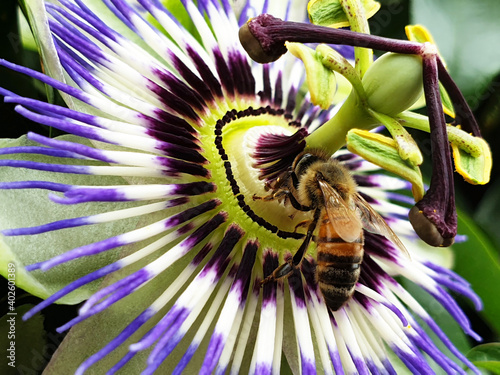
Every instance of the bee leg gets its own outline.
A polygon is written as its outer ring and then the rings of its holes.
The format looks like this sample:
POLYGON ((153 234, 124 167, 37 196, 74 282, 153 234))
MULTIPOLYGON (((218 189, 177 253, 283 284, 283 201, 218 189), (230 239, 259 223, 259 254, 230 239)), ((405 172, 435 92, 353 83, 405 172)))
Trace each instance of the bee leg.
POLYGON ((263 200, 267 201, 275 199, 274 198, 274 194, 272 194, 264 196, 259 196, 255 194, 252 197, 253 200, 263 200))
POLYGON ((290 201, 290 202, 295 209, 301 211, 311 211, 311 207, 300 204, 293 194, 292 192, 288 191, 285 192, 290 201))
POLYGON ((294 267, 291 263, 291 260, 281 265, 281 266, 275 269, 271 275, 262 280, 260 285, 262 286, 267 283, 270 282, 275 281, 281 278, 286 277, 293 273, 294 267))
POLYGON ((267 180, 264 184, 264 187, 266 191, 269 190, 274 190, 272 184, 268 181, 267 180))
POLYGON ((308 247, 311 240, 319 219, 321 211, 320 209, 315 209, 313 220, 310 222, 307 233, 301 245, 297 251, 292 258, 285 263, 276 268, 271 275, 267 277, 261 282, 261 286, 269 282, 278 280, 278 279, 289 276, 293 273, 294 269, 298 267, 302 260, 308 247))
POLYGON ((312 221, 309 220, 305 220, 300 222, 295 226, 294 231, 295 234, 297 230, 297 229, 301 227, 305 227, 305 226, 312 221))
POLYGON ((315 209, 313 220, 310 223, 304 240, 300 247, 294 255, 292 259, 292 264, 295 268, 300 264, 303 258, 311 240, 313 236, 313 233, 317 225, 321 213, 321 209, 315 209))
POLYGON ((255 194, 252 197, 253 200, 260 200, 269 201, 273 200, 278 199, 284 195, 288 195, 288 191, 277 191, 277 192, 264 196, 259 196, 255 194))

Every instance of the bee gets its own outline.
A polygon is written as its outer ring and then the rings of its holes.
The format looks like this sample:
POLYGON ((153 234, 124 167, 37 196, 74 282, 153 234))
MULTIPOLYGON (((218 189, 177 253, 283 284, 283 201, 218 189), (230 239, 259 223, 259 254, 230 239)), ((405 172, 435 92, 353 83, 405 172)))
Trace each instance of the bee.
MULTIPOLYGON (((315 276, 326 304, 332 311, 337 311, 349 300, 354 293, 360 274, 364 251, 364 230, 385 236, 402 251, 408 255, 408 252, 398 237, 383 219, 357 191, 357 185, 348 169, 321 150, 314 149, 303 152, 296 157, 291 168, 277 179, 270 195, 258 199, 271 200, 287 197, 295 209, 302 211, 313 211, 313 219, 304 223, 308 226, 304 240, 292 259, 275 269, 271 275, 262 281, 262 284, 289 276, 301 262, 317 228, 317 234, 314 241, 317 245, 317 262, 315 276)), ((305 224, 301 222, 297 227, 305 224)))

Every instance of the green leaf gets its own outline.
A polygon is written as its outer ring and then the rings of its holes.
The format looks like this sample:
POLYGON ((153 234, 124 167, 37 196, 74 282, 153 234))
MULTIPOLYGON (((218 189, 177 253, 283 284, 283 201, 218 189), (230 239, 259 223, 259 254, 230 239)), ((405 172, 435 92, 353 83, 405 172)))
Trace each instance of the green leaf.
POLYGON ((25 322, 21 320, 22 315, 32 308, 35 305, 27 304, 26 305, 16 306, 14 312, 18 315, 5 315, 0 318, 0 331, 4 335, 0 341, 0 349, 3 355, 2 361, 0 363, 0 373, 4 375, 35 374, 41 373, 49 357, 48 350, 54 348, 54 342, 50 342, 50 337, 47 337, 44 327, 44 318, 40 314, 25 322), (15 349, 13 358, 9 358, 11 354, 11 349, 15 349), (8 364, 13 363, 14 367, 8 364))
POLYGON ((500 333, 500 300, 498 297, 498 287, 500 284, 500 263, 494 246, 490 240, 476 224, 475 222, 468 217, 462 212, 458 210, 458 233, 467 235, 468 239, 466 242, 454 244, 452 249, 455 251, 456 259, 454 270, 471 283, 471 287, 479 296, 483 300, 484 307, 481 313, 483 317, 496 332, 500 333))
POLYGON ((498 230, 498 224, 500 221, 500 179, 496 179, 489 187, 478 206, 474 215, 474 221, 493 238, 494 238, 497 244, 496 251, 498 253, 500 246, 500 233, 498 230))
POLYGON ((488 370, 495 374, 500 374, 500 343, 491 343, 487 344, 479 345, 470 350, 467 354, 467 358, 477 366, 488 370))
MULTIPOLYGON (((24 270, 24 266, 49 259, 73 248, 104 239, 134 229, 138 219, 133 218, 115 222, 67 229, 29 236, 0 237, 0 273, 5 274, 8 262, 14 262, 17 267, 17 286, 40 298, 46 298, 72 281, 93 271, 115 260, 120 252, 120 248, 111 250, 97 256, 87 257, 58 266, 46 272, 36 271, 29 273, 24 270)), ((59 205, 48 199, 48 192, 40 189, 27 189, 23 190, 0 190, 0 230, 40 225, 58 220, 95 214, 132 206, 129 202, 116 208, 116 204, 99 202, 73 205, 59 205)), ((11 181, 38 180, 77 185, 122 185, 127 183, 122 177, 95 176, 55 173, 18 168, 2 167, 0 171, 0 181, 4 182, 11 181)), ((82 301, 95 291, 100 282, 96 281, 81 288, 60 300, 59 303, 74 304, 82 301)), ((41 155, 27 154, 29 155, 2 155, 2 159, 16 159, 50 163, 68 164, 68 159, 57 160, 41 155)), ((17 139, 8 139, 0 140, 0 147, 30 146, 35 144, 24 137, 17 139)), ((63 136, 58 139, 90 145, 90 141, 74 136, 63 136)), ((71 164, 88 164, 88 161, 70 159, 71 164)))
POLYGON ((496 0, 480 0, 476 1, 462 0, 420 0, 411 2, 411 22, 422 24, 430 30, 435 39, 441 53, 447 61, 450 74, 456 82, 473 108, 480 102, 485 90, 492 79, 500 70, 500 49, 495 47, 498 43, 498 36, 500 32, 500 2, 496 0))

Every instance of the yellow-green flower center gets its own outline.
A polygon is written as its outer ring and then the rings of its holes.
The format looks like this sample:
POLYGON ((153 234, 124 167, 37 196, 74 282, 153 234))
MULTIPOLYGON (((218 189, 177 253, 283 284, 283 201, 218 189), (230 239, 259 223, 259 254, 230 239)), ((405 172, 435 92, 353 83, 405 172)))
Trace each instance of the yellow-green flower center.
POLYGON ((258 199, 269 195, 270 193, 262 176, 262 169, 274 163, 261 163, 254 157, 262 138, 269 136, 281 136, 285 138, 297 132, 297 124, 290 123, 290 119, 280 110, 275 110, 269 107, 255 108, 250 107, 243 110, 235 110, 229 111, 220 119, 215 122, 212 138, 206 137, 203 145, 204 155, 210 162, 211 179, 217 186, 217 196, 222 202, 221 209, 229 213, 228 222, 237 223, 251 238, 258 238, 262 249, 286 250, 293 253, 298 247, 303 236, 300 229, 296 233, 295 228, 299 222, 311 219, 309 213, 303 213, 299 212, 289 205, 285 205, 277 200, 268 200, 258 199))

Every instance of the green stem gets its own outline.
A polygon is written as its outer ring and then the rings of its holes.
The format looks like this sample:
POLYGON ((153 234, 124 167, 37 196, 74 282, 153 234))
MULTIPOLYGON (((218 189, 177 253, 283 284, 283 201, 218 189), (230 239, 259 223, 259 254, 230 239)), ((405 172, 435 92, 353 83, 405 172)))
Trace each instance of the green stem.
MULTIPOLYGON (((366 34, 370 34, 369 27, 364 7, 359 0, 340 0, 341 4, 350 24, 350 29, 353 31, 366 34)), ((355 67, 361 79, 373 61, 373 52, 370 48, 354 47, 355 57, 355 67)))
POLYGON ((336 115, 312 133, 306 139, 307 147, 314 148, 320 148, 332 154, 342 147, 346 144, 346 136, 349 130, 354 128, 363 129, 370 129, 379 123, 379 122, 369 115, 360 101, 355 91, 352 91, 348 98, 339 110, 336 115))

